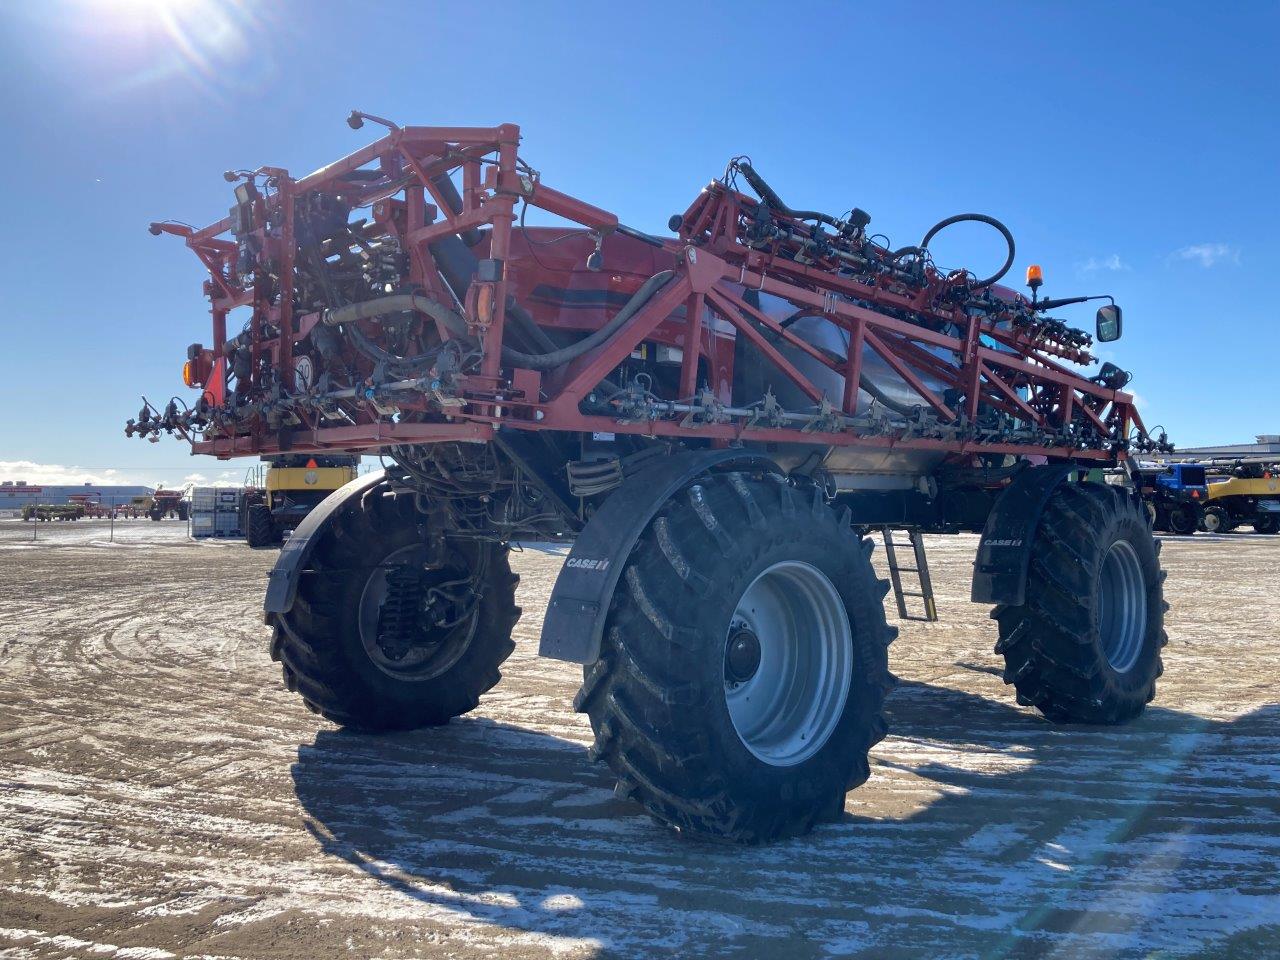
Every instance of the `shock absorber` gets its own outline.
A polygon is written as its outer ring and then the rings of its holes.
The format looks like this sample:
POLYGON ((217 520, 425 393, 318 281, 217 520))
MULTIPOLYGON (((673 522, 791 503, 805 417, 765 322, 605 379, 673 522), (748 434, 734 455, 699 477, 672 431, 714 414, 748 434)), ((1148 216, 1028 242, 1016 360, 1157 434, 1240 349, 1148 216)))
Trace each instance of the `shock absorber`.
POLYGON ((419 612, 422 599, 422 573, 416 566, 406 564, 397 566, 387 572, 387 595, 379 614, 377 641, 378 645, 389 659, 396 661, 403 659, 417 643, 421 630, 419 612))

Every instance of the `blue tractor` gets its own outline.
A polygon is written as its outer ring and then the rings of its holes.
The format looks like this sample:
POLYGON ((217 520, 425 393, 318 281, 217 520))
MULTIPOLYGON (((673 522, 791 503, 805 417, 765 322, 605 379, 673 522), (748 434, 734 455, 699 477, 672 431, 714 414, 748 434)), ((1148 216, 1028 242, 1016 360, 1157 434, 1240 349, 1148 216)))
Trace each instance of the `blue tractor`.
POLYGON ((1176 464, 1141 465, 1136 471, 1143 500, 1155 530, 1180 535, 1193 535, 1200 526, 1208 493, 1205 467, 1199 464, 1175 463, 1176 464))

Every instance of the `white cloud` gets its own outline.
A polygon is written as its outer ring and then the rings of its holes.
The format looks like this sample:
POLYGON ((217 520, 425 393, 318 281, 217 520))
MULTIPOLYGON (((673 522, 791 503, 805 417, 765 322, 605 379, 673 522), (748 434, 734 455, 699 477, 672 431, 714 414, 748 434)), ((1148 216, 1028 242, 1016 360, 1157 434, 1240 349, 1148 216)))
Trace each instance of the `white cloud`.
POLYGON ((194 472, 183 477, 178 486, 185 488, 200 486, 229 487, 241 487, 245 473, 232 470, 224 470, 211 477, 202 473, 194 472))
POLYGON ((1220 263, 1240 264, 1240 253, 1239 249, 1228 244, 1216 242, 1195 244, 1180 248, 1169 255, 1170 260, 1188 261, 1198 263, 1201 267, 1208 268, 1220 263))
POLYGON ((1114 253, 1108 256, 1100 258, 1092 257, 1080 265, 1080 271, 1085 273, 1101 271, 1111 271, 1116 272, 1130 270, 1129 265, 1123 261, 1118 254, 1114 253))
POLYGON ((0 480, 23 481, 35 485, 52 485, 92 483, 98 485, 138 485, 146 482, 142 479, 125 475, 114 469, 94 471, 74 465, 48 464, 22 460, 0 460, 0 480))
POLYGON ((171 472, 166 479, 160 479, 144 470, 126 472, 116 468, 86 468, 76 465, 51 464, 25 460, 0 460, 0 481, 11 481, 40 486, 93 484, 97 486, 143 486, 154 488, 162 486, 169 489, 184 489, 194 486, 225 486, 240 487, 244 478, 244 470, 234 468, 221 470, 210 475, 195 471, 175 481, 171 472))

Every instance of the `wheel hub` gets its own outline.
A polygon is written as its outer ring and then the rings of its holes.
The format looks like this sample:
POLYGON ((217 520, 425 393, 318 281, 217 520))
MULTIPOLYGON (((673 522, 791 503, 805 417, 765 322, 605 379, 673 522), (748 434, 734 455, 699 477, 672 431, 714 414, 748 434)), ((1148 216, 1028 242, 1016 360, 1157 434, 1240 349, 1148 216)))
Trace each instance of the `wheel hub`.
POLYGON ((832 735, 843 716, 853 676, 853 642, 851 624, 839 591, 820 569, 803 561, 781 561, 761 572, 740 597, 725 636, 724 673, 725 700, 733 727, 743 745, 758 759, 771 766, 784 767, 802 763, 819 751, 832 735))
POLYGON ((1105 555, 1099 575, 1098 629, 1103 653, 1111 667, 1118 673, 1125 673, 1132 669, 1140 658, 1145 638, 1147 619, 1147 599, 1142 567, 1134 547, 1127 540, 1118 540, 1112 544, 1105 555))
POLYGON ((725 662, 725 676, 727 681, 734 684, 741 684, 750 681, 758 671, 761 660, 761 649, 759 639, 753 631, 744 626, 739 628, 730 636, 726 651, 725 662))

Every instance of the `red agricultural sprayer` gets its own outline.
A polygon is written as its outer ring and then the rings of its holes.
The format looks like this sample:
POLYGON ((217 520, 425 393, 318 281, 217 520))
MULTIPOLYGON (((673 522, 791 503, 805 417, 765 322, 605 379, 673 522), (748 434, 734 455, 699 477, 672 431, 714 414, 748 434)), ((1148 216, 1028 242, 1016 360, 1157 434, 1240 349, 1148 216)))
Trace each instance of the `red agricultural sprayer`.
MULTIPOLYGON (((890 682, 884 582, 872 572, 870 532, 908 530, 923 574, 922 532, 981 531, 972 599, 994 604, 1007 682, 1051 721, 1125 722, 1152 698, 1165 636, 1159 552, 1127 471, 1127 453, 1165 445, 1148 435, 1114 364, 1086 377, 1093 337, 1048 315, 1093 297, 1038 299, 1039 268, 1029 270, 1030 299, 997 284, 1014 262, 1014 239, 1001 222, 975 213, 945 219, 905 248, 868 233, 869 215, 856 208, 841 216, 791 207, 740 157, 657 237, 554 188, 519 155, 519 128, 405 128, 356 111, 349 124, 382 123, 388 135, 305 178, 271 166, 225 174, 235 186, 231 215, 201 230, 162 221, 151 232, 179 235, 207 269, 213 339, 190 347, 183 376, 199 399, 144 409, 126 432, 151 437, 166 431, 217 457, 376 450, 390 466, 341 488, 309 515, 285 545, 267 588, 266 613, 286 684, 331 721, 373 731, 437 724, 470 710, 498 680, 518 614, 506 545, 521 538, 573 541, 543 622, 541 653, 585 665, 576 708, 590 716, 597 756, 654 816, 691 834, 753 842, 801 832, 842 810, 845 792, 868 777, 867 751, 886 733, 880 710, 890 682), (928 247, 939 230, 969 219, 991 225, 1009 244, 1006 263, 991 277, 937 268, 928 247), (525 227, 528 206, 558 217, 566 226, 525 227)), ((1120 337, 1121 310, 1110 301, 1097 312, 1097 339, 1120 337)))

